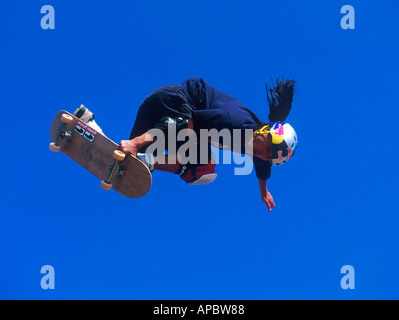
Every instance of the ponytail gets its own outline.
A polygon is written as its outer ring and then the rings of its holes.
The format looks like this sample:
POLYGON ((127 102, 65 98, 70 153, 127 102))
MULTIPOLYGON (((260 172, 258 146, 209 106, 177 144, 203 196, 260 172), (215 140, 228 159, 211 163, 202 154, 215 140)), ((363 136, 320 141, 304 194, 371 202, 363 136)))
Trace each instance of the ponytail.
POLYGON ((291 109, 295 92, 295 80, 285 80, 283 77, 281 81, 277 77, 276 83, 267 83, 266 85, 267 99, 270 110, 269 117, 270 122, 285 122, 285 121, 289 114, 291 109))

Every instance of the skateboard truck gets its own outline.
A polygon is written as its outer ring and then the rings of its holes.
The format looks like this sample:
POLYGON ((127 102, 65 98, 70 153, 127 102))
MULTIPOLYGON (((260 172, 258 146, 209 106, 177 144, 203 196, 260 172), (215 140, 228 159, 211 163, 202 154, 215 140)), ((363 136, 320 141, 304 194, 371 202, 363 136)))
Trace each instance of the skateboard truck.
POLYGON ((60 138, 65 139, 65 137, 68 141, 72 139, 73 133, 73 132, 67 129, 67 125, 73 121, 73 118, 69 115, 64 113, 61 117, 63 124, 60 126, 59 133, 55 142, 50 143, 49 147, 51 151, 56 152, 60 151, 61 147, 56 143, 58 143, 60 138))
POLYGON ((100 186, 104 189, 109 191, 112 187, 111 181, 114 176, 117 175, 121 177, 123 174, 125 169, 120 166, 120 162, 124 160, 126 155, 122 152, 119 150, 115 150, 113 156, 115 160, 114 161, 113 165, 110 166, 110 168, 108 176, 105 180, 102 180, 100 186))

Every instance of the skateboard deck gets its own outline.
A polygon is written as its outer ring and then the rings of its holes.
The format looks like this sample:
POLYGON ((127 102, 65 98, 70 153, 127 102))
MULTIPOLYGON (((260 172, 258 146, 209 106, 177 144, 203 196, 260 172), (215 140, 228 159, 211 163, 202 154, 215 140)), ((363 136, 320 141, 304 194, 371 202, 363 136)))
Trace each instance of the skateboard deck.
POLYGON ((104 189, 108 190, 112 188, 119 193, 129 198, 139 198, 145 195, 150 189, 152 182, 152 176, 148 167, 135 157, 131 155, 126 155, 117 150, 119 145, 95 130, 82 121, 66 111, 60 111, 54 118, 50 128, 51 150, 56 152, 60 151, 79 164, 98 178, 102 180, 101 185, 104 189))

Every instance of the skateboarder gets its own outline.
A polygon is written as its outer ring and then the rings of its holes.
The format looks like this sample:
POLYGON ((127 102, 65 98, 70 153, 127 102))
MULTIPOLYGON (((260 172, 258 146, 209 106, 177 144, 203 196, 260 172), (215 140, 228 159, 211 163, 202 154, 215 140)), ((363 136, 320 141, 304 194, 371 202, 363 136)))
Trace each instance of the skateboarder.
MULTIPOLYGON (((258 117, 238 100, 216 89, 200 78, 191 78, 178 85, 168 85, 158 88, 146 98, 139 108, 129 139, 121 141, 119 149, 125 153, 130 153, 142 160, 151 171, 156 170, 166 171, 179 175, 181 179, 191 184, 204 184, 212 182, 216 177, 215 166, 210 149, 210 143, 206 146, 209 152, 208 162, 203 164, 199 161, 182 165, 177 161, 171 162, 167 161, 169 155, 165 155, 166 163, 158 163, 153 153, 146 153, 146 148, 157 140, 151 130, 155 128, 162 131, 166 136, 167 141, 168 130, 172 127, 178 132, 185 129, 190 129, 199 136, 202 129, 212 129, 221 130, 226 129, 230 131, 252 129, 254 134, 248 139, 243 133, 240 153, 250 155, 253 159, 261 197, 268 209, 272 210, 275 206, 274 200, 267 188, 267 181, 271 175, 271 165, 279 165, 287 161, 294 155, 297 145, 297 136, 294 130, 289 124, 284 122, 290 112, 293 100, 295 80, 282 80, 267 86, 267 98, 270 110, 268 123, 261 122, 258 117)), ((89 123, 101 132, 94 120, 94 115, 82 105, 74 113, 78 118, 89 123)), ((198 148, 203 147, 198 141, 198 148)), ((219 143, 219 147, 223 147, 223 143, 219 143)))

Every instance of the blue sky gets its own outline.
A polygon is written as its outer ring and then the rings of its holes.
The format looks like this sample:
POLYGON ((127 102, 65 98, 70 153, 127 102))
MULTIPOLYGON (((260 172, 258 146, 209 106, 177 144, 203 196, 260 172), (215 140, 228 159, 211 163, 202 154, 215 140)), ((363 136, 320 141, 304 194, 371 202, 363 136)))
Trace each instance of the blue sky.
POLYGON ((1 0, 0 5, 0 102, 3 110, 1 163, 2 169, 0 231, 0 299, 398 299, 398 261, 397 159, 399 152, 396 146, 398 54, 397 38, 399 5, 393 1, 224 1, 155 1, 1 0), (297 79, 298 93, 288 120, 297 131, 300 141, 295 157, 286 165, 273 169, 269 187, 276 203, 276 209, 270 214, 260 199, 255 174, 234 177, 234 165, 217 166, 218 179, 212 185, 192 187, 184 184, 176 175, 155 172, 151 191, 144 198, 132 200, 99 188, 99 181, 63 154, 54 154, 48 150, 50 125, 54 115, 61 109, 72 111, 82 103, 95 112, 97 123, 116 142, 128 138, 138 108, 143 99, 156 88, 167 83, 178 84, 190 77, 202 77, 213 86, 235 96, 265 121, 268 113, 264 82, 279 75, 297 79), (41 7, 48 4, 55 7, 55 30, 40 29, 41 7), (42 290, 40 268, 49 264, 55 268, 55 290, 42 290), (343 30, 340 25, 342 5, 355 7, 355 30, 343 30), (355 270, 355 290, 343 290, 340 285, 343 265, 351 265, 355 270))

